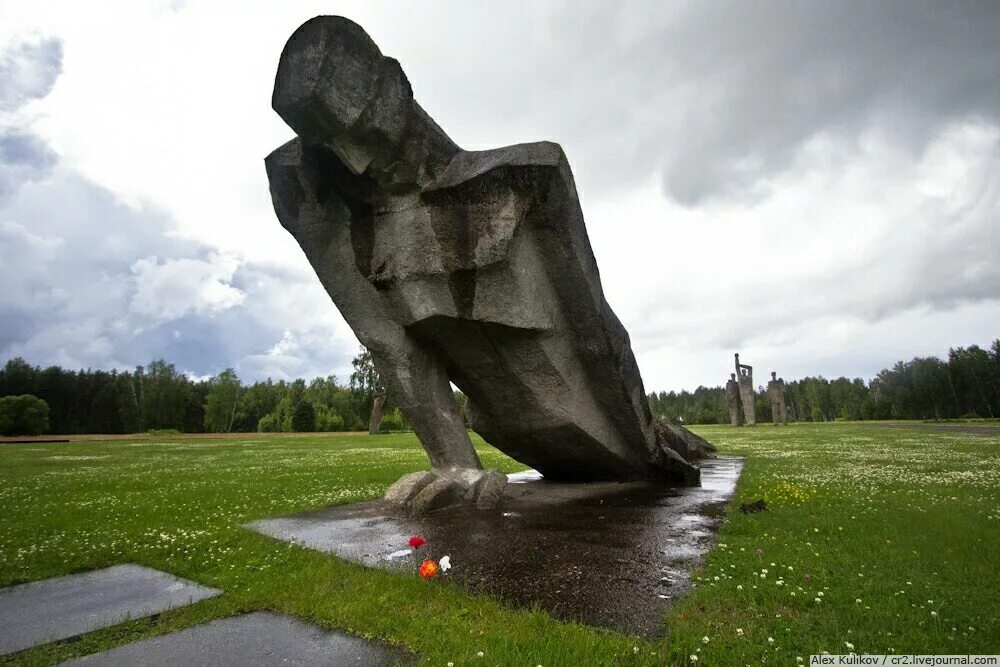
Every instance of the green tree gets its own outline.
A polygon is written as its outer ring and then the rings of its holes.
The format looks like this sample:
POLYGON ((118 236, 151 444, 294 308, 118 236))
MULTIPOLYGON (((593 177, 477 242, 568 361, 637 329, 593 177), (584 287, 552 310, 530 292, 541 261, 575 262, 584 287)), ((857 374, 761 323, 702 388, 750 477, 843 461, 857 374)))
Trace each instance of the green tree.
POLYGON ((293 432, 312 432, 316 431, 316 414, 314 406, 309 402, 305 400, 300 400, 295 406, 293 412, 291 426, 293 432))
POLYGON ((204 405, 204 421, 205 427, 214 432, 229 433, 232 429, 241 392, 241 382, 233 369, 228 368, 217 376, 209 381, 209 386, 204 405))
POLYGON ((0 435, 38 435, 47 431, 49 423, 49 407, 45 401, 32 395, 25 394, 0 398, 0 435))

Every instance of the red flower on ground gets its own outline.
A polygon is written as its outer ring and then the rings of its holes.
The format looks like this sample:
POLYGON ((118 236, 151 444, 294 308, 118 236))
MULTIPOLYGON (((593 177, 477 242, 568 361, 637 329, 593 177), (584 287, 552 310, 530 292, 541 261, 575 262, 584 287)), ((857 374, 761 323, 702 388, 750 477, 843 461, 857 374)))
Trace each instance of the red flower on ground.
POLYGON ((438 573, 439 567, 437 563, 434 560, 428 559, 423 561, 419 569, 419 574, 421 578, 426 579, 432 578, 438 573))
POLYGON ((409 538, 409 546, 414 549, 418 548, 426 544, 426 540, 422 537, 418 536, 414 536, 409 538))

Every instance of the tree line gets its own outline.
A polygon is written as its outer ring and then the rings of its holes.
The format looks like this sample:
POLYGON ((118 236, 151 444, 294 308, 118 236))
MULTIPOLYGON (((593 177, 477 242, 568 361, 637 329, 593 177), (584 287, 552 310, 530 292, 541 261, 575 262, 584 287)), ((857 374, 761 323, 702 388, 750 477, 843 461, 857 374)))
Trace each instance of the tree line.
MULTIPOLYGON (((7 361, 0 373, 0 425, 0 432, 6 435, 39 432, 58 434, 106 433, 119 434, 163 430, 187 432, 292 432, 368 430, 371 408, 380 385, 370 357, 364 349, 353 361, 353 372, 347 384, 341 384, 336 376, 275 382, 269 379, 245 385, 231 368, 208 380, 191 379, 162 358, 129 371, 69 370, 56 366, 39 368, 18 357, 7 361), (24 397, 40 398, 47 407, 45 427, 38 427, 40 406, 24 397), (29 422, 22 413, 29 409, 33 411, 29 422)), ((409 426, 390 395, 383 409, 382 430, 405 430, 409 426)))
MULTIPOLYGON (((269 379, 245 385, 231 368, 208 380, 193 380, 162 359, 129 371, 67 370, 55 365, 41 369, 20 358, 10 359, 0 371, 0 433, 47 432, 58 434, 107 433, 133 433, 151 430, 175 430, 185 432, 291 432, 367 430, 375 396, 385 394, 369 354, 363 348, 352 362, 353 372, 344 385, 334 376, 275 382, 269 379)), ((1000 417, 1000 338, 986 350, 975 345, 950 349, 947 360, 931 357, 901 361, 879 372, 867 385, 862 379, 808 377, 786 383, 786 402, 791 420, 808 421, 1000 417)), ((653 415, 698 424, 729 423, 724 387, 701 387, 693 391, 649 393, 648 400, 653 415)), ((404 430, 410 427, 389 394, 383 407, 382 430, 404 430)), ((770 406, 762 385, 757 390, 755 406, 758 422, 770 421, 770 406)), ((461 406, 465 397, 456 391, 456 399, 461 406)))
MULTIPOLYGON (((867 384, 862 379, 809 377, 786 383, 786 403, 791 421, 814 421, 892 419, 939 419, 1000 417, 1000 338, 985 350, 976 345, 949 349, 947 361, 934 357, 917 357, 882 370, 867 384)), ((724 386, 700 387, 693 391, 649 393, 648 398, 653 415, 698 424, 729 423, 724 386)), ((758 422, 771 421, 771 410, 764 386, 759 385, 754 406, 758 422)))

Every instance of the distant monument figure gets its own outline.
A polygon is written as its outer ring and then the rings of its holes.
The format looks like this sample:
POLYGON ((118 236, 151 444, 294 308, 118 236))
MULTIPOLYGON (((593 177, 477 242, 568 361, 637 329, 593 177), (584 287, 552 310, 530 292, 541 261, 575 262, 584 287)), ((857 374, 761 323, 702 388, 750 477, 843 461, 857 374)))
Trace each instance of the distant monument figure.
POLYGON ((451 381, 468 397, 466 412, 470 426, 497 448, 555 480, 659 479, 671 484, 698 485, 699 470, 692 460, 712 446, 689 447, 675 431, 655 428, 628 335, 605 299, 569 164, 558 144, 543 142, 472 152, 459 148, 416 102, 399 62, 384 55, 360 26, 342 17, 322 16, 307 21, 292 34, 281 55, 271 105, 298 136, 271 153, 265 161, 274 208, 280 222, 296 239, 334 303, 372 357, 378 372, 424 446, 434 470, 406 475, 387 492, 386 499, 418 512, 462 503, 492 508, 500 499, 506 479, 499 471, 483 471, 451 392, 451 381))
POLYGON ((726 399, 729 412, 731 426, 740 426, 742 422, 740 412, 740 400, 739 402, 740 388, 735 373, 732 373, 730 379, 726 385, 726 399))
POLYGON ((383 408, 385 403, 386 397, 383 392, 377 392, 374 396, 372 409, 370 414, 369 427, 369 435, 378 435, 381 431, 381 424, 383 416, 383 408))
POLYGON ((788 421, 784 395, 784 383, 782 379, 776 378, 776 372, 772 371, 770 380, 767 386, 767 392, 771 406, 772 414, 772 422, 775 424, 783 424, 787 425, 788 421))
POLYGON ((735 364, 744 416, 746 425, 756 425, 755 408, 755 394, 753 384, 752 366, 740 364, 738 352, 735 355, 735 364))

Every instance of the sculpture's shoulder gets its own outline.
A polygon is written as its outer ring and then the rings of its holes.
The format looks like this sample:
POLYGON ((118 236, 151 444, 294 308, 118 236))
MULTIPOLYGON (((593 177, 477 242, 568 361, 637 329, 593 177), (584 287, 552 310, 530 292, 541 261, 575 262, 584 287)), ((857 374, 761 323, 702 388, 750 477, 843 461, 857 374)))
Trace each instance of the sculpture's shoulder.
POLYGON ((462 151, 457 153, 442 173, 424 191, 430 192, 454 188, 484 177, 491 177, 503 178, 503 172, 545 169, 568 171, 568 164, 564 151, 557 143, 545 141, 521 144, 481 151, 462 151))
POLYGON ((266 171, 270 177, 283 168, 296 167, 301 166, 302 160, 303 145, 300 138, 296 137, 291 140, 281 145, 275 149, 269 154, 264 159, 266 171))

